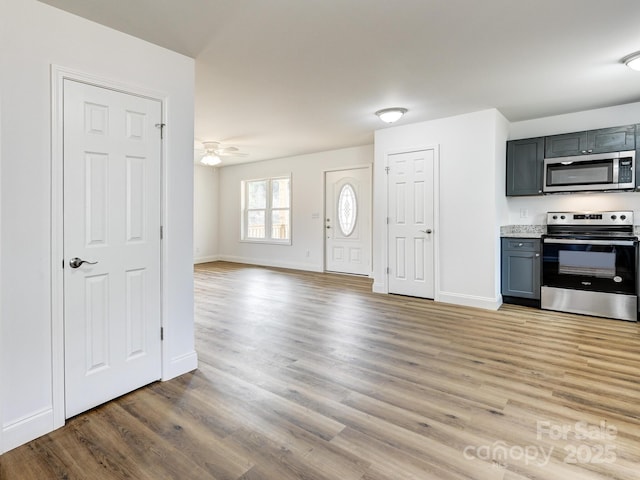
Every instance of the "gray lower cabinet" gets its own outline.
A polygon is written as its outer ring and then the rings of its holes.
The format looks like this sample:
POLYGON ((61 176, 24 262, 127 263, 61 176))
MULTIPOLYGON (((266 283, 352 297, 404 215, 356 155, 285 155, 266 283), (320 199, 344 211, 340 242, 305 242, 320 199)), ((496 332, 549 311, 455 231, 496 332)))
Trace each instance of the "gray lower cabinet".
POLYGON ((541 271, 541 240, 536 238, 502 238, 501 245, 501 289, 504 303, 515 303, 536 304, 540 299, 541 271), (528 299, 530 302, 521 302, 517 299, 528 299))

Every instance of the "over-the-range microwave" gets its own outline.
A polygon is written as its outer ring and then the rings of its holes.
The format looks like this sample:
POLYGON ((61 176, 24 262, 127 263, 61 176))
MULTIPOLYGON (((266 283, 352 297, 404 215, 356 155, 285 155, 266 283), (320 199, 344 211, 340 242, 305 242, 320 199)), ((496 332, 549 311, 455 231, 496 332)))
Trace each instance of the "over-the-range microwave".
POLYGON ((544 175, 543 192, 547 193, 562 192, 589 191, 622 190, 633 190, 635 186, 635 151, 616 152, 544 159, 544 175))

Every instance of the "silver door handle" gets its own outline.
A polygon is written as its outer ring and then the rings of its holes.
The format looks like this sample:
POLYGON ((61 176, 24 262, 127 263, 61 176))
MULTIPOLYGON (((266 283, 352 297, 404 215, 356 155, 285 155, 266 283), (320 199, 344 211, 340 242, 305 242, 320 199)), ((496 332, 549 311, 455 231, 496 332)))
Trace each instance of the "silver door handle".
POLYGON ((70 267, 76 269, 74 268, 79 268, 82 264, 86 263, 92 265, 94 265, 98 263, 97 261, 93 262, 83 260, 77 257, 73 257, 69 262, 70 267))
POLYGON ((432 230, 430 229, 426 229, 428 230, 418 230, 421 232, 427 234, 431 234, 432 232, 432 230))
POLYGON ((542 239, 544 244, 568 244, 587 245, 624 246, 633 246, 636 241, 630 240, 599 240, 595 239, 591 240, 574 239, 566 238, 547 238, 542 239))

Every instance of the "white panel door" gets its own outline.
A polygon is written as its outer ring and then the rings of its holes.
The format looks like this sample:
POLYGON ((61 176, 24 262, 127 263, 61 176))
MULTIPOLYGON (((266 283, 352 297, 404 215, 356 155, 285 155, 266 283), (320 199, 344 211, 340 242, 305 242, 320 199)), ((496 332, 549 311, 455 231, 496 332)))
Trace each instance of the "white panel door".
POLYGON ((369 167, 354 169, 326 172, 325 177, 325 265, 326 271, 352 274, 369 275, 371 270, 371 171, 369 167))
POLYGON ((161 317, 160 286, 161 148, 160 130, 155 125, 161 123, 161 102, 69 80, 64 82, 64 318, 65 332, 65 401, 67 418, 156 380, 161 377, 161 348, 160 339, 161 317), (88 261, 75 268, 73 258, 88 261))
POLYGON ((434 150, 418 151, 389 155, 388 172, 388 210, 389 214, 388 233, 388 281, 389 293, 428 298, 434 298, 434 159, 435 155, 434 150))

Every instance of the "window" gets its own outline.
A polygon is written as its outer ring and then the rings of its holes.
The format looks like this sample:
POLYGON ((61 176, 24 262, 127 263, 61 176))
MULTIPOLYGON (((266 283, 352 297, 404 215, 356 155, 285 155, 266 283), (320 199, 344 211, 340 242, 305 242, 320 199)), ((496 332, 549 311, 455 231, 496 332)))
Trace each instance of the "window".
POLYGON ((291 181, 290 177, 273 178, 247 181, 242 181, 243 201, 242 239, 246 241, 277 243, 290 243, 291 239, 290 225, 291 221, 291 202, 290 187, 291 181))
POLYGON ((351 184, 346 183, 341 189, 338 201, 338 217, 340 230, 343 236, 346 237, 350 236, 353 232, 356 224, 357 216, 357 200, 355 191, 351 184))

